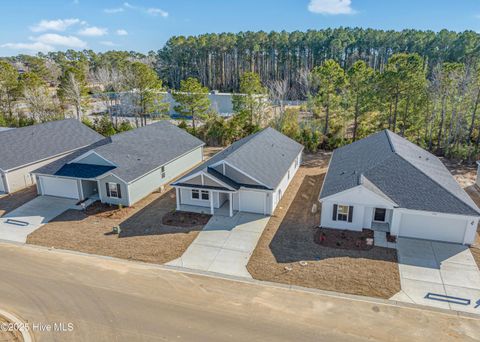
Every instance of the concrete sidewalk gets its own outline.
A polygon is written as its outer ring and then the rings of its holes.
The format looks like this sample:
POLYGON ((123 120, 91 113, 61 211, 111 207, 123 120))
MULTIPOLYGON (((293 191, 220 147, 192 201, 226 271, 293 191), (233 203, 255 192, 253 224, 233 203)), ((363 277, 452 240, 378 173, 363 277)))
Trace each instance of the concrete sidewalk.
POLYGON ((246 266, 267 223, 269 218, 262 215, 241 212, 232 217, 220 216, 213 216, 194 241, 181 257, 167 264, 171 266, 176 266, 205 271, 215 272, 224 274, 251 278, 251 275, 247 272, 246 266))
POLYGON ((74 207, 74 206, 78 200, 44 196, 39 196, 30 201, 0 218, 0 239, 17 242, 25 243, 28 235, 40 227, 65 211, 74 207), (27 225, 20 225, 11 223, 7 223, 8 219, 25 222, 27 225))

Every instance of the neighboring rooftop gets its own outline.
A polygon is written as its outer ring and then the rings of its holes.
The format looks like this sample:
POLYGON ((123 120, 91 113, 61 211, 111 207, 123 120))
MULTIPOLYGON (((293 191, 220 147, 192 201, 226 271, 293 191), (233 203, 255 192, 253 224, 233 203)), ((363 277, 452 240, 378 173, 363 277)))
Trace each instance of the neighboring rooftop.
POLYGON ((108 172, 118 177, 126 182, 130 182, 183 155, 203 145, 202 141, 167 121, 161 121, 129 131, 117 134, 96 143, 91 146, 58 161, 52 163, 34 171, 36 173, 58 175, 69 175, 73 177, 88 178, 93 178, 108 172), (86 166, 79 161, 69 163, 88 151, 93 151, 112 163, 115 167, 97 167, 93 168, 86 166))
POLYGON ((105 138, 77 120, 73 119, 64 119, 66 120, 55 121, 18 128, 11 130, 2 131, 0 135, 0 169, 6 171, 30 164, 72 151, 96 142, 105 138))
POLYGON ((384 130, 346 146, 336 149, 333 154, 320 196, 321 199, 364 183, 371 189, 396 203, 399 207, 416 210, 478 216, 480 210, 456 181, 445 166, 437 157, 389 130, 384 130))
MULTIPOLYGON (((303 146, 295 141, 284 135, 270 127, 242 139, 232 144, 228 147, 208 160, 179 180, 179 184, 185 178, 202 170, 216 176, 215 170, 208 167, 221 161, 224 161, 247 174, 260 182, 270 189, 276 188, 299 153, 303 150, 303 146)), ((225 183, 226 179, 220 179, 225 183)))

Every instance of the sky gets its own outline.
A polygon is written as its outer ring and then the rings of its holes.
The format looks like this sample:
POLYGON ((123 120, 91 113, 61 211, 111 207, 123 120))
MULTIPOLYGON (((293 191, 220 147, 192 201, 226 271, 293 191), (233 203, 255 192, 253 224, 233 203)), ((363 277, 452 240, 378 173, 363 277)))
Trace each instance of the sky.
POLYGON ((480 0, 128 0, 128 2, 116 0, 0 0, 0 56, 10 56, 22 53, 28 54, 69 49, 103 51, 115 49, 144 52, 159 50, 172 35, 194 35, 216 32, 263 31, 280 30, 292 31, 344 26, 398 30, 410 28, 438 31, 445 28, 456 31, 472 30, 480 32, 480 0))

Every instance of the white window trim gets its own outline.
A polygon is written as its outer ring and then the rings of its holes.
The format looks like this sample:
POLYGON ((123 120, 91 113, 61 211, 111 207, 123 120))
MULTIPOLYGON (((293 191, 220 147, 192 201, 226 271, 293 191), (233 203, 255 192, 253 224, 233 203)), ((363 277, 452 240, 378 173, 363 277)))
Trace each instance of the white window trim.
POLYGON ((113 182, 107 182, 107 183, 109 187, 109 196, 106 197, 113 198, 117 198, 117 199, 119 198, 118 193, 118 192, 117 188, 118 184, 113 182), (111 186, 113 185, 115 189, 114 190, 115 196, 112 196, 112 190, 111 186))
POLYGON ((197 201, 210 201, 210 191, 206 190, 194 189, 192 189, 190 193, 191 195, 191 199, 197 201), (199 197, 197 198, 193 197, 193 193, 195 192, 198 192, 199 197), (204 194, 206 194, 208 198, 207 199, 203 199, 202 196, 204 194))
POLYGON ((349 214, 350 210, 349 209, 350 205, 338 204, 337 205, 337 211, 336 215, 337 221, 346 222, 350 221, 349 220, 349 214), (347 208, 346 214, 340 214, 340 207, 344 207, 347 208), (345 220, 339 219, 339 215, 345 215, 346 217, 346 219, 345 220))
POLYGON ((373 215, 373 222, 383 223, 387 222, 387 213, 386 208, 374 208, 373 215), (384 209, 385 211, 384 220, 382 221, 375 220, 375 213, 377 209, 384 209))

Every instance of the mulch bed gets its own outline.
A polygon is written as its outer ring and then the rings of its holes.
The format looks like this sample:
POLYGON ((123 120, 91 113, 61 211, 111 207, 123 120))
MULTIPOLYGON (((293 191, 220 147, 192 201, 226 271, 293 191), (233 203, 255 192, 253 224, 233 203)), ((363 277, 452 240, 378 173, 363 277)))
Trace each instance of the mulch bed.
POLYGON ((179 211, 173 211, 163 216, 162 220, 162 224, 171 226, 188 227, 194 227, 200 225, 206 225, 210 219, 212 215, 196 213, 179 211))
POLYGON ((373 248, 373 240, 374 234, 372 230, 368 229, 364 229, 361 231, 355 231, 343 230, 327 228, 319 228, 316 233, 314 239, 315 243, 326 247, 343 249, 358 250, 369 250, 373 248), (367 239, 371 239, 372 243, 367 245, 367 239))

